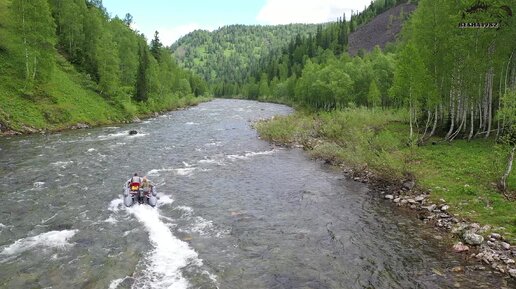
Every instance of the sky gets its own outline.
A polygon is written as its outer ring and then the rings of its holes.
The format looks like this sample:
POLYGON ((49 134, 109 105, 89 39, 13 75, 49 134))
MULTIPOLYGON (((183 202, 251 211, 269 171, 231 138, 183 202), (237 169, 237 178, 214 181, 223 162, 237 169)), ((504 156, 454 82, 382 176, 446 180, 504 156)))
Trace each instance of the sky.
POLYGON ((169 46, 179 38, 196 29, 203 29, 212 31, 226 25, 236 24, 257 25, 270 25, 296 23, 319 23, 334 21, 345 13, 348 19, 352 12, 362 11, 372 0, 143 0, 103 0, 103 4, 112 17, 118 16, 123 19, 128 12, 133 16, 133 28, 145 34, 148 40, 152 39, 155 31, 159 31, 159 38, 164 45, 169 46))

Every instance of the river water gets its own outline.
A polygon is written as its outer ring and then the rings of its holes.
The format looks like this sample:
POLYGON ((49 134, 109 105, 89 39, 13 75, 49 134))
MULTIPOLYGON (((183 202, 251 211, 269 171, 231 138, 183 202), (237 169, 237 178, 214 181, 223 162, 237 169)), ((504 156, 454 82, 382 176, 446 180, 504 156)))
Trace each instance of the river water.
POLYGON ((49 135, 0 138, 0 190, 2 198, 0 225, 0 288, 479 288, 516 288, 515 283, 490 271, 475 271, 475 263, 466 263, 463 257, 450 251, 449 240, 438 240, 438 233, 379 198, 364 185, 348 180, 338 171, 309 159, 301 150, 280 148, 260 140, 250 124, 255 120, 291 113, 291 109, 280 105, 234 100, 217 100, 185 110, 173 112, 137 124, 72 131, 49 135), (126 209, 122 202, 122 185, 134 171, 146 175, 156 184, 160 198, 157 209, 142 204, 126 209), (453 273, 451 268, 465 266, 465 273, 453 273), (138 135, 128 136, 128 130, 138 130, 138 135))

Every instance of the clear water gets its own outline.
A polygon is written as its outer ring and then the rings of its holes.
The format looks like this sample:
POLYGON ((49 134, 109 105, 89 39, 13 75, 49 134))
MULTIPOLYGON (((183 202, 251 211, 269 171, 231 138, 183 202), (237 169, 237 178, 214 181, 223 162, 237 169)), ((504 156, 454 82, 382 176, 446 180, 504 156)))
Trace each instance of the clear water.
POLYGON ((290 113, 292 109, 280 105, 234 100, 217 100, 185 110, 173 112, 138 124, 66 132, 59 134, 0 138, 0 193, 4 203, 0 208, 0 288, 505 288, 516 288, 515 282, 489 271, 474 271, 474 264, 450 251, 449 240, 436 240, 437 232, 380 199, 365 186, 347 179, 339 172, 309 159, 302 151, 275 147, 259 139, 250 124, 255 120, 290 113), (122 185, 134 171, 147 175, 157 186, 160 198, 158 207, 139 206, 124 208, 122 201, 122 185), (451 273, 454 266, 465 266, 465 273, 451 273), (134 129, 140 133, 130 137, 127 132, 134 129))

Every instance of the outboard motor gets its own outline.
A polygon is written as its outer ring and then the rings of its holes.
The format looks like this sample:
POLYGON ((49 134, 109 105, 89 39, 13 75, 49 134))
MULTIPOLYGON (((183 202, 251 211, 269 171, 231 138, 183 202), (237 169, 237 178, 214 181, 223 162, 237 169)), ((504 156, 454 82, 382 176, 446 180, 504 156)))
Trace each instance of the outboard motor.
POLYGON ((124 202, 125 206, 129 207, 133 205, 135 201, 135 198, 139 200, 142 193, 141 192, 141 187, 140 189, 141 183, 141 179, 137 176, 133 176, 130 181, 129 186, 124 189, 124 202))

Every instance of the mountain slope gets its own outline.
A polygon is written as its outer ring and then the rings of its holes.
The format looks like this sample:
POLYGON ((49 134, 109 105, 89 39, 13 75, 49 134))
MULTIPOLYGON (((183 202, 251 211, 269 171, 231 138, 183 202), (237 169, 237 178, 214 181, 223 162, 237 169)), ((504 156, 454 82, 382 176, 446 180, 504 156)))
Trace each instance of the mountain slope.
POLYGON ((389 43, 395 42, 402 29, 403 24, 410 14, 416 9, 417 5, 410 3, 399 5, 388 10, 375 17, 373 20, 366 24, 361 26, 349 36, 348 51, 350 55, 355 55, 362 49, 370 51, 377 45, 383 48, 389 43))
POLYGON ((251 67, 257 65, 259 59, 271 51, 283 48, 298 34, 305 36, 316 33, 317 24, 290 24, 288 25, 264 26, 231 25, 222 27, 212 32, 201 30, 194 31, 181 38, 170 47, 179 64, 203 76, 209 81, 239 82, 247 76, 251 67))

